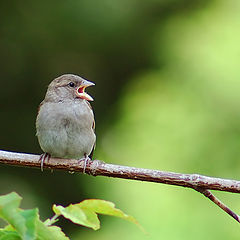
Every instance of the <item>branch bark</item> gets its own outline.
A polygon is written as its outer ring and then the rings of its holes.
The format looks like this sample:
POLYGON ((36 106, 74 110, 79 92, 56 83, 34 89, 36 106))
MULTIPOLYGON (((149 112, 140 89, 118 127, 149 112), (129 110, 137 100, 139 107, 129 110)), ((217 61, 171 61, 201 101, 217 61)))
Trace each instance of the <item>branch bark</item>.
MULTIPOLYGON (((240 181, 205 176, 197 174, 186 174, 139 168, 118 165, 110 164, 97 160, 93 160, 88 163, 85 170, 87 174, 95 176, 104 176, 144 181, 175 185, 183 187, 191 188, 201 193, 208 198, 222 209, 240 223, 240 217, 232 211, 212 194, 209 190, 216 190, 236 193, 240 193, 240 181)), ((27 154, 4 151, 0 151, 0 164, 4 164, 18 166, 40 168, 40 155, 27 154)), ((44 168, 50 169, 63 170, 73 172, 83 172, 84 168, 84 160, 50 158, 50 160, 44 163, 44 168)))

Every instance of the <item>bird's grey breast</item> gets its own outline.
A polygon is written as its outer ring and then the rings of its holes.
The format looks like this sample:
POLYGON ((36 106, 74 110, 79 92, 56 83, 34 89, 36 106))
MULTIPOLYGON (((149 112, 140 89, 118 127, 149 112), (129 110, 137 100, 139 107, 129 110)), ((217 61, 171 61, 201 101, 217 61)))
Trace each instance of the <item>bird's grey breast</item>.
POLYGON ((42 124, 44 128, 54 128, 54 126, 69 127, 85 128, 89 128, 91 127, 94 120, 93 112, 92 111, 86 103, 82 102, 72 102, 68 101, 70 102, 66 102, 52 103, 53 102, 44 103, 41 107, 39 113, 38 118, 43 120, 45 120, 40 122, 44 124, 42 124))
POLYGON ((67 128, 74 129, 77 131, 82 131, 91 129, 94 120, 94 116, 92 111, 86 103, 85 101, 74 101, 70 103, 62 103, 62 114, 60 118, 61 118, 62 125, 63 125, 67 128))
POLYGON ((37 134, 40 141, 40 144, 44 151, 48 152, 54 156, 61 157, 70 157, 74 158, 83 157, 84 154, 90 154, 92 148, 95 142, 95 135, 94 131, 92 127, 94 120, 94 116, 92 111, 88 105, 86 101, 67 101, 65 102, 60 102, 56 103, 50 102, 45 102, 41 107, 37 119, 37 134))

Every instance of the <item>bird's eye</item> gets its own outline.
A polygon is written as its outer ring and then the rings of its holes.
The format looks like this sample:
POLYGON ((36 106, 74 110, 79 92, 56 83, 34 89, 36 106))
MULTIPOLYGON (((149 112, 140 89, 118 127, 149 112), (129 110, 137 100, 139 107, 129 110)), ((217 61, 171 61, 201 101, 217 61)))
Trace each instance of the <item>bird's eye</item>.
POLYGON ((75 84, 72 82, 70 82, 69 85, 71 87, 75 87, 75 84))

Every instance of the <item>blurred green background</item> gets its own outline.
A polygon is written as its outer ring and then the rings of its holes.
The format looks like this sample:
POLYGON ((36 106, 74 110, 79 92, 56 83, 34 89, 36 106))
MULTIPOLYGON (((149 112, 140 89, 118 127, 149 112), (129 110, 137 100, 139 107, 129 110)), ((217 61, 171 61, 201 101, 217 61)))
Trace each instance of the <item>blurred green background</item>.
MULTIPOLYGON (((1 113, 0 124, 0 136, 1 149, 20 152, 41 153, 35 134, 35 121, 38 105, 44 97, 47 86, 52 79, 64 73, 76 73, 96 83, 95 87, 88 90, 95 100, 92 104, 94 108, 97 128, 97 148, 94 157, 110 163, 188 173, 196 173, 226 178, 239 179, 240 173, 240 43, 240 2, 236 0, 197 1, 185 0, 145 0, 119 1, 113 0, 45 1, 0 1, 0 61, 1 77, 0 100, 1 113)), ((27 208, 39 207, 42 219, 52 216, 51 207, 53 203, 66 205, 87 198, 99 198, 115 202, 116 206, 136 218, 150 235, 146 236, 134 225, 115 218, 101 216, 102 228, 97 232, 74 225, 64 220, 58 223, 72 239, 167 239, 171 240, 186 239, 239 239, 240 232, 239 225, 225 213, 199 194, 191 190, 172 186, 74 174, 44 171, 43 173, 38 169, 29 169, 0 166, 0 194, 16 191, 24 198, 22 207, 27 208)), ((240 195, 215 192, 218 196, 236 212, 240 213, 240 195)))

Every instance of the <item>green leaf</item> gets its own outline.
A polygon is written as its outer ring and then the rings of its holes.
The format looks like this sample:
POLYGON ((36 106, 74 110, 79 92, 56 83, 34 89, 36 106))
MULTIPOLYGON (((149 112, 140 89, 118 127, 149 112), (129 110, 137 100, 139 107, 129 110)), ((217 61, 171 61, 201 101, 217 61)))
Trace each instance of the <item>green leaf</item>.
POLYGON ((0 230, 9 231, 16 231, 11 225, 7 225, 2 229, 0 229, 0 230))
POLYGON ((66 218, 77 224, 78 224, 97 230, 100 228, 100 222, 98 218, 97 214, 101 214, 118 217, 127 220, 136 224, 140 227, 138 223, 133 217, 126 214, 119 209, 115 208, 115 207, 114 203, 108 201, 96 199, 88 199, 90 200, 85 200, 77 204, 70 204, 70 205, 66 207, 53 205, 53 211, 58 215, 62 215, 66 218))
POLYGON ((37 240, 69 240, 69 238, 60 230, 62 229, 56 226, 46 226, 43 222, 38 219, 36 223, 37 233, 37 240))
POLYGON ((53 210, 57 215, 61 215, 75 223, 86 227, 92 228, 95 230, 99 229, 100 227, 100 223, 96 213, 93 212, 88 210, 82 209, 81 210, 81 206, 79 206, 76 204, 72 205, 71 203, 69 206, 65 208, 61 206, 57 206, 55 205, 53 206, 53 210))
POLYGON ((12 193, 2 196, 0 196, 0 217, 2 218, 10 224, 19 234, 22 239, 27 240, 31 240, 35 239, 35 227, 34 229, 35 222, 37 215, 37 211, 36 209, 23 211, 22 209, 18 209, 22 198, 17 194, 18 193, 13 192, 12 193))
POLYGON ((36 239, 36 221, 38 218, 38 209, 31 209, 29 210, 23 210, 19 213, 24 217, 25 221, 26 231, 26 236, 29 236, 29 239, 36 239))
POLYGON ((23 210, 19 208, 20 203, 22 198, 14 192, 0 197, 0 217, 10 224, 5 227, 4 229, 0 229, 0 240, 17 240, 21 239, 28 240, 68 240, 68 239, 59 227, 53 226, 46 226, 39 218, 38 209, 23 210))
POLYGON ((9 231, 1 229, 0 230, 0 240, 21 240, 21 238, 19 234, 15 231, 9 231))

